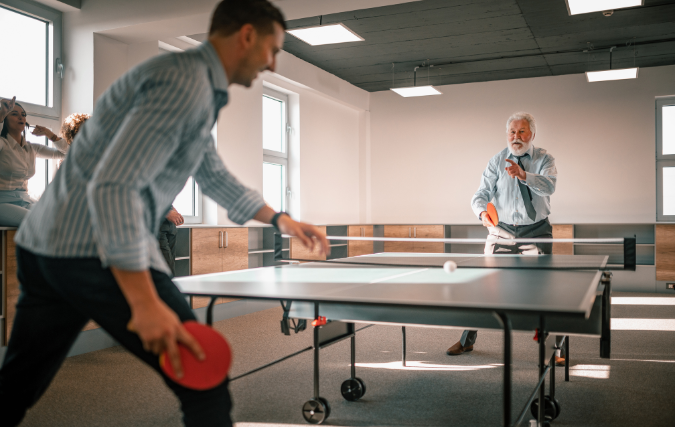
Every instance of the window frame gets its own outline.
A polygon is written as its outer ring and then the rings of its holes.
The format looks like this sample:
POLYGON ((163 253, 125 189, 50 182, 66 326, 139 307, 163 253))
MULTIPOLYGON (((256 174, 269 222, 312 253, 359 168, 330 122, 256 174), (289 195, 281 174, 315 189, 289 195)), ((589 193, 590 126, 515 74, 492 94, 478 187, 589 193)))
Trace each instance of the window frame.
POLYGON ((675 167, 675 154, 663 154, 663 127, 662 108, 665 106, 671 106, 675 107, 675 96, 665 96, 661 97, 657 97, 655 105, 656 113, 656 118, 655 122, 656 128, 656 191, 657 209, 656 222, 675 222, 675 215, 663 215, 664 200, 663 189, 663 172, 664 168, 675 167))
MULTIPOLYGON (((15 12, 38 19, 49 22, 49 39, 47 67, 48 67, 47 78, 47 105, 45 106, 35 104, 17 99, 26 109, 28 115, 41 118, 60 120, 61 116, 62 88, 62 79, 57 69, 56 64, 57 59, 62 61, 62 13, 58 11, 39 4, 26 2, 21 0, 0 0, 0 6, 15 12)), ((7 94, 0 94, 0 97, 5 97, 7 94)), ((13 96, 9 93, 7 96, 13 96)))
POLYGON ((290 190, 288 182, 289 174, 289 133, 290 129, 289 108, 289 95, 263 85, 263 96, 277 100, 283 103, 282 111, 284 115, 283 119, 284 129, 282 133, 282 139, 283 152, 273 150, 263 149, 263 163, 283 165, 283 185, 284 185, 281 211, 288 211, 289 207, 289 198, 290 190))

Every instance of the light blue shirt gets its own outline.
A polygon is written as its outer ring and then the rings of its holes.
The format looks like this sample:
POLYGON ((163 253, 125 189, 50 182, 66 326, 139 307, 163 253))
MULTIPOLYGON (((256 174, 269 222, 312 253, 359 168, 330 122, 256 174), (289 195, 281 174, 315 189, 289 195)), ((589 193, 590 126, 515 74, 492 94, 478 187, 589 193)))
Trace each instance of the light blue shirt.
POLYGON ((38 255, 68 258, 100 258, 103 267, 113 266, 124 270, 139 271, 152 268, 171 274, 158 247, 157 232, 162 221, 189 177, 193 176, 203 192, 226 209, 231 220, 240 224, 252 218, 264 205, 262 197, 256 192, 243 186, 226 168, 216 151, 211 133, 219 111, 227 102, 227 79, 218 55, 211 44, 207 42, 198 48, 184 52, 160 55, 132 69, 118 80, 101 96, 90 119, 83 125, 53 181, 22 223, 15 240, 18 245, 38 255))
POLYGON ((550 215, 550 197, 555 191, 557 176, 557 172, 554 158, 543 149, 531 145, 528 151, 521 159, 526 175, 525 183, 530 189, 532 196, 532 203, 536 213, 535 221, 531 220, 527 214, 518 183, 516 178, 511 178, 505 169, 510 165, 505 159, 510 159, 517 163, 518 159, 506 148, 490 159, 481 179, 480 187, 473 197, 471 204, 474 213, 480 218, 480 214, 487 209, 487 203, 492 201, 497 211, 500 222, 512 225, 529 225, 545 219, 550 215))

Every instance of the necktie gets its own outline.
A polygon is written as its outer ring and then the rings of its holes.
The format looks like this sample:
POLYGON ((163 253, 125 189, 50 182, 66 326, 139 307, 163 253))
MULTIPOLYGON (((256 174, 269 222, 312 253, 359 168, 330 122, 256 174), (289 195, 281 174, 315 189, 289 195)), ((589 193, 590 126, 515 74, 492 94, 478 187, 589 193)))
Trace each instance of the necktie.
MULTIPOLYGON (((531 191, 528 186, 522 183, 521 180, 516 178, 518 183, 522 198, 529 218, 534 221, 536 217, 536 212, 532 203, 532 198, 531 191)), ((522 156, 515 156, 518 160, 518 164, 524 171, 525 169, 521 160, 522 156)))

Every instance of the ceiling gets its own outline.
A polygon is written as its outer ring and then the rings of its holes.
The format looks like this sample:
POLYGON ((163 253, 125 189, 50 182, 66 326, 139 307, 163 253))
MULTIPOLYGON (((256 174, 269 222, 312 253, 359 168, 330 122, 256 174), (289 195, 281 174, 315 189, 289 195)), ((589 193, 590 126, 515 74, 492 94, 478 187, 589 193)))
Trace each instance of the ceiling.
MULTIPOLYGON (((612 68, 661 66, 675 64, 675 0, 646 0, 643 7, 616 10, 610 18, 598 13, 568 16, 565 0, 424 0, 415 2, 344 12, 287 21, 288 28, 294 28, 331 23, 341 22, 366 40, 361 42, 319 46, 311 46, 290 35, 286 37, 284 50, 370 92, 413 84, 413 68, 421 66, 417 73, 417 84, 441 85, 580 73, 609 68, 609 48, 614 46, 612 68), (592 52, 584 53, 588 48, 588 41, 594 46, 592 52)), ((193 35, 200 41, 206 35, 193 35)))

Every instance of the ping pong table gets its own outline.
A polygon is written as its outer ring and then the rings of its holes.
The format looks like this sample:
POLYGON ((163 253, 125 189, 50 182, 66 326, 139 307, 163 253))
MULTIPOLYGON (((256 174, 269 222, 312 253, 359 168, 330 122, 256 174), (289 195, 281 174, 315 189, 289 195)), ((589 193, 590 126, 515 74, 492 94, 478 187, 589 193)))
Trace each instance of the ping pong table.
POLYGON ((321 349, 345 339, 351 339, 351 376, 341 386, 342 396, 348 400, 358 400, 366 391, 365 382, 356 376, 355 365, 356 323, 401 325, 403 334, 403 361, 405 365, 405 325, 482 329, 502 329, 504 336, 503 363, 503 426, 519 425, 529 410, 545 426, 560 414, 560 405, 555 398, 555 365, 553 358, 558 345, 552 337, 555 333, 564 336, 563 344, 567 350, 565 379, 569 381, 569 335, 600 337, 600 357, 610 358, 610 309, 611 277, 607 264, 608 257, 603 255, 502 255, 382 253, 334 260, 329 263, 313 262, 176 278, 175 282, 185 295, 212 297, 206 318, 211 322, 214 301, 219 297, 279 300, 284 308, 281 328, 284 333, 299 332, 311 321, 314 337, 313 346, 306 349, 314 352, 314 396, 303 405, 303 416, 308 423, 322 424, 330 415, 330 404, 319 394, 319 357, 321 349), (511 351, 513 330, 533 333, 536 329, 538 338, 539 380, 529 399, 513 423, 511 413, 511 351), (448 260, 455 261, 459 268, 448 275, 441 267, 448 260), (545 394, 545 380, 550 373, 549 394, 545 394))

